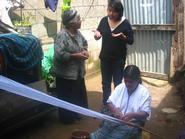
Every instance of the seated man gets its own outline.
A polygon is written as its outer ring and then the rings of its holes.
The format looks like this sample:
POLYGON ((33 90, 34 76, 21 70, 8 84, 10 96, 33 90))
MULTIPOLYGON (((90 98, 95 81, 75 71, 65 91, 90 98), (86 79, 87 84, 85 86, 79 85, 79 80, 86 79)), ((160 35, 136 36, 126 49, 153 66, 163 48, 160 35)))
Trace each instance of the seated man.
MULTIPOLYGON (((140 71, 138 67, 134 65, 130 65, 125 68, 123 78, 124 76, 124 82, 117 86, 107 101, 107 110, 109 111, 106 111, 108 114, 117 118, 123 120, 123 122, 130 122, 136 124, 140 126, 144 126, 145 120, 150 118, 151 112, 151 99, 150 95, 148 91, 141 83, 140 71)), ((121 123, 120 124, 107 121, 104 121, 99 129, 93 133, 91 133, 91 139, 140 139, 141 137, 141 131, 139 128, 130 126, 125 124, 121 123)))

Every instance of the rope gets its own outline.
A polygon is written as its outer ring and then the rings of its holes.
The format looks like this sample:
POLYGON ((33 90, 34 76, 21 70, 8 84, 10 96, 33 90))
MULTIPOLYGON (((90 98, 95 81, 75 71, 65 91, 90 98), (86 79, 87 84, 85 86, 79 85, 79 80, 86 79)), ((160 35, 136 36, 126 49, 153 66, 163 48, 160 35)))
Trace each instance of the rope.
POLYGON ((93 6, 95 0, 92 0, 88 10, 87 11, 84 17, 83 16, 83 21, 85 21, 85 19, 89 13, 90 11, 93 6))

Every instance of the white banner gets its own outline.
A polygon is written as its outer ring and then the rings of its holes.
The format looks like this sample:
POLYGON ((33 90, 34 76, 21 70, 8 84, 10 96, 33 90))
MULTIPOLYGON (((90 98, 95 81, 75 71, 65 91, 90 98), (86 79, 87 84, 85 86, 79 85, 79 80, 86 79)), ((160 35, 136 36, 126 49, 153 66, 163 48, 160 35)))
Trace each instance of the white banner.
POLYGON ((75 112, 88 116, 92 117, 96 117, 96 118, 110 121, 114 122, 119 123, 122 121, 120 120, 115 118, 104 114, 98 113, 98 112, 87 109, 73 104, 67 102, 51 96, 44 93, 35 89, 31 88, 27 86, 14 81, 10 79, 0 75, 0 89, 7 91, 7 93, 12 93, 29 98, 35 100, 45 103, 50 104, 54 106, 62 108, 75 112))

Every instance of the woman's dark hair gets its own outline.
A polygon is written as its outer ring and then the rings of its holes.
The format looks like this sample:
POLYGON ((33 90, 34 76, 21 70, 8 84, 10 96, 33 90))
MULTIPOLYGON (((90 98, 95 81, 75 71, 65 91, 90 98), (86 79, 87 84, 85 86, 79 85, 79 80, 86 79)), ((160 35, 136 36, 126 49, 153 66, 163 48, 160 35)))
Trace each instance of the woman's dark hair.
POLYGON ((138 67, 134 65, 128 65, 124 70, 123 77, 125 78, 129 78, 133 80, 138 81, 141 83, 142 83, 140 71, 138 67))
POLYGON ((123 15, 123 11, 124 9, 122 4, 120 0, 108 0, 108 7, 109 7, 115 10, 115 12, 117 12, 119 14, 118 19, 119 21, 121 19, 123 15))

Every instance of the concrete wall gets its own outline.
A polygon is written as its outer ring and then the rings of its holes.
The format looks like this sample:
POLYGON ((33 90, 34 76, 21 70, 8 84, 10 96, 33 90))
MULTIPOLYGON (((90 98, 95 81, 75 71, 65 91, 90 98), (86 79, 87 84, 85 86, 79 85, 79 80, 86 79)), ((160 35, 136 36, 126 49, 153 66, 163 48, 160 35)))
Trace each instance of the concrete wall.
POLYGON ((32 22, 32 33, 36 36, 43 40, 43 43, 48 43, 52 42, 53 38, 59 30, 60 28, 61 17, 60 2, 61 4, 60 0, 59 0, 57 9, 54 13, 50 10, 45 8, 44 0, 40 1, 36 0, 24 0, 25 2, 25 7, 22 9, 18 9, 14 11, 11 15, 11 16, 13 20, 18 19, 22 16, 22 17, 31 15, 30 21, 32 22))
MULTIPOLYGON (((53 12, 49 9, 45 8, 44 0, 40 1, 36 0, 25 0, 25 7, 22 9, 17 9, 13 12, 11 13, 11 17, 13 20, 20 19, 21 15, 23 15, 32 17, 30 19, 32 23, 32 33, 36 36, 41 39, 43 46, 43 50, 46 51, 50 45, 49 44, 53 43, 55 36, 62 26, 61 23, 61 8, 62 0, 59 0, 58 3, 57 8, 55 12, 53 12)), ((101 40, 97 41, 94 40, 93 35, 92 29, 96 29, 97 26, 101 18, 106 15, 107 4, 107 0, 72 0, 71 6, 79 12, 83 20, 82 22, 81 31, 82 33, 88 41, 89 47, 90 57, 88 61, 87 59, 87 70, 91 72, 92 73, 98 69, 99 67, 99 62, 98 58, 101 45, 101 40)))
POLYGON ((81 31, 85 37, 88 41, 90 56, 90 57, 87 61, 86 67, 88 72, 88 73, 92 73, 96 72, 99 68, 99 58, 98 60, 99 53, 101 46, 101 40, 97 41, 94 40, 94 34, 92 31, 92 29, 96 29, 101 18, 106 15, 107 4, 107 0, 73 0, 72 3, 72 7, 77 10, 80 14, 82 18, 82 26, 81 31))
MULTIPOLYGON (((42 39, 46 37, 55 37, 56 33, 61 29, 61 10, 62 0, 59 0, 58 3, 57 8, 55 12, 53 12, 49 9, 45 8, 44 0, 43 1, 33 0, 27 1, 29 0, 25 0, 25 7, 21 10, 22 9, 17 9, 11 13, 11 19, 13 20, 20 19, 21 15, 31 16, 32 28, 32 33, 42 39)), ((79 12, 83 20, 81 30, 84 31, 84 32, 86 36, 86 33, 90 35, 89 33, 91 30, 96 28, 101 18, 106 15, 106 12, 107 0, 72 0, 71 6, 79 12)), ((87 39, 90 39, 92 37, 87 36, 87 39)))

